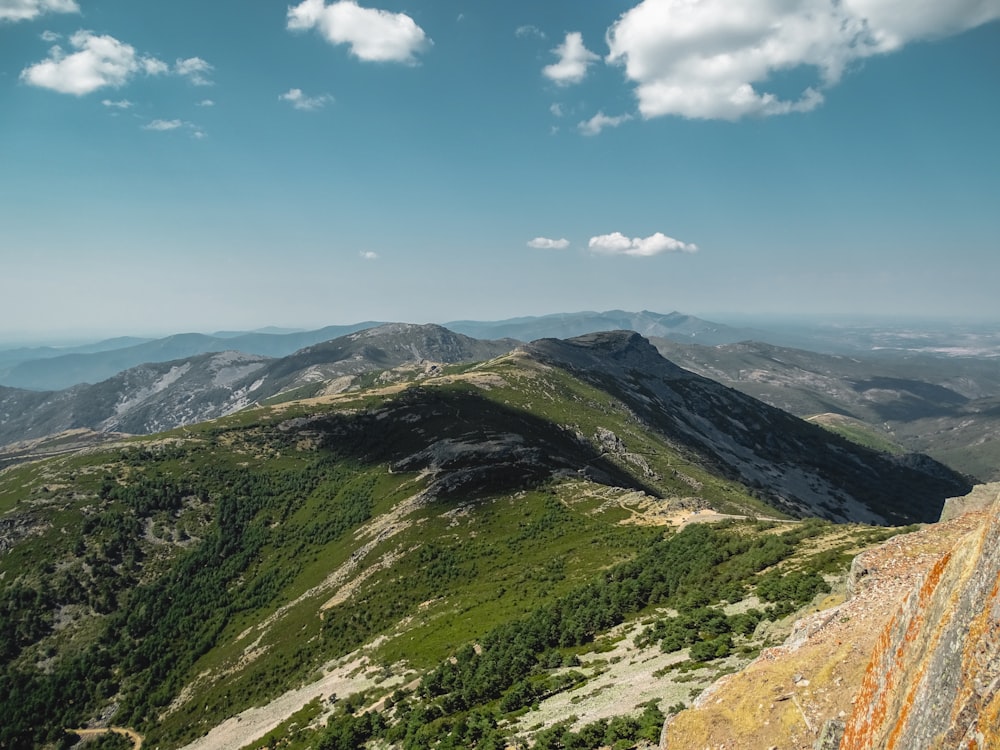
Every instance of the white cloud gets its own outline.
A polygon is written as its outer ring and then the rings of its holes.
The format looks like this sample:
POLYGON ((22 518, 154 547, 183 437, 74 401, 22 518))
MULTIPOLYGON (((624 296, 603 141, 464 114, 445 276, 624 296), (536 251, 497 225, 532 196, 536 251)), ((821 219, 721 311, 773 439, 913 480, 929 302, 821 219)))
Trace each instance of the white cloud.
POLYGON ((207 76, 214 70, 214 66, 199 57, 194 57, 185 59, 177 59, 174 68, 175 73, 187 78, 193 85, 204 86, 212 85, 212 81, 207 76))
POLYGON ((581 32, 569 32, 562 43, 551 51, 559 57, 559 62, 547 66, 542 70, 545 76, 560 86, 564 86, 581 82, 586 75, 588 67, 601 57, 585 48, 581 32))
POLYGON ((19 77, 27 83, 59 92, 81 96, 105 87, 121 87, 137 74, 157 75, 167 71, 166 64, 155 58, 138 55, 133 47, 108 35, 96 35, 91 31, 79 30, 70 37, 70 43, 77 51, 67 55, 58 45, 50 49, 49 58, 24 69, 19 77))
POLYGON ((562 117, 564 113, 561 104, 557 103, 553 103, 549 109, 551 114, 556 117, 562 117))
POLYGON ((154 131, 168 131, 175 130, 184 126, 185 124, 182 120, 176 119, 168 120, 156 119, 143 126, 143 129, 154 131))
POLYGON ((317 96, 306 96, 301 89, 293 88, 286 93, 279 95, 278 100, 289 101, 295 109, 306 111, 313 111, 321 108, 327 104, 333 102, 334 98, 328 94, 324 94, 317 96))
POLYGON ((134 106, 132 102, 126 99, 119 100, 115 101, 107 99, 103 99, 101 103, 106 107, 121 109, 128 109, 134 106))
POLYGON ((0 0, 0 22, 8 21, 13 22, 25 20, 31 20, 46 13, 79 13, 80 9, 75 0, 0 0))
POLYGON ((566 249, 570 244, 568 240, 564 238, 558 239, 553 239, 542 237, 537 237, 527 242, 527 246, 539 249, 566 249))
POLYGON ((324 0, 304 0, 298 6, 289 7, 287 17, 287 28, 294 31, 316 28, 331 44, 348 44, 354 56, 365 61, 415 63, 417 54, 429 48, 432 42, 409 15, 370 8, 362 8, 352 0, 340 0, 327 6, 324 0))
POLYGON ((619 232, 591 237, 587 246, 596 253, 611 255, 624 255, 638 257, 647 257, 669 252, 695 253, 699 249, 697 245, 683 242, 658 232, 646 238, 629 238, 619 232))
POLYGON ((528 38, 532 37, 541 39, 545 39, 546 37, 545 33, 535 26, 530 24, 518 26, 514 34, 519 38, 528 38))
POLYGON ((730 0, 644 0, 622 15, 607 31, 610 52, 606 61, 623 65, 628 79, 635 83, 640 112, 647 118, 664 115, 733 120, 752 115, 764 116, 812 110, 823 102, 821 90, 837 83, 850 64, 873 55, 891 52, 914 40, 948 36, 1000 18, 999 0, 959 0, 914 2, 910 0, 744 0, 736 4, 730 0), (814 69, 817 81, 788 99, 765 90, 772 75, 804 67, 814 69))
POLYGON ((44 41, 51 43, 55 42, 62 38, 62 35, 56 32, 50 30, 46 30, 40 34, 40 38, 44 41))
POLYGON ((373 251, 368 250, 366 251, 360 251, 359 256, 364 260, 370 261, 375 260, 379 257, 377 253, 373 251))
POLYGON ((611 127, 616 127, 634 118, 629 114, 624 114, 616 116, 609 116, 604 114, 603 111, 600 111, 589 119, 578 124, 578 128, 582 134, 589 136, 594 136, 600 133, 604 128, 611 127))
POLYGON ((201 107, 211 107, 215 106, 215 102, 210 99, 204 99, 196 103, 196 106, 201 107))

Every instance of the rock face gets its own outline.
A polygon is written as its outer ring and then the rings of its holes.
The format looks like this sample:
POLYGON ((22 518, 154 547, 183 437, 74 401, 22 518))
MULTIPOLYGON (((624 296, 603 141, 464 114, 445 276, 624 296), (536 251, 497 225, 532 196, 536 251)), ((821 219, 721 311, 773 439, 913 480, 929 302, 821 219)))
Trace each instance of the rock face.
POLYGON ((941 557, 916 590, 911 593, 883 631, 874 650, 840 746, 841 750, 859 750, 870 748, 1000 748, 1000 548, 1000 498, 993 505, 981 529, 962 540, 954 549, 941 557))
POLYGON ((849 599, 843 604, 802 617, 784 645, 766 650, 744 670, 724 677, 700 696, 694 706, 672 717, 664 728, 661 747, 666 750, 702 750, 707 747, 746 750, 774 747, 790 750, 832 750, 841 718, 846 724, 839 750, 1000 748, 1000 493, 1000 482, 976 488, 969 513, 894 538, 857 556, 848 579, 849 599), (978 500, 985 492, 995 499, 990 508, 982 509, 978 500))

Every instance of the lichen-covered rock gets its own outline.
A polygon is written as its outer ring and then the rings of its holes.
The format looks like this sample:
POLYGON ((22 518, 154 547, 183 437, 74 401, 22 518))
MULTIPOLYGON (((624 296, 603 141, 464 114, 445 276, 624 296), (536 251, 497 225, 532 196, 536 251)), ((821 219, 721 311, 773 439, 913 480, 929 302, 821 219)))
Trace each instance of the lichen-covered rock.
POLYGON ((909 595, 882 633, 876 645, 840 746, 841 750, 943 748, 1000 748, 1000 545, 1000 504, 997 500, 979 530, 972 533, 939 559, 916 590, 909 595))

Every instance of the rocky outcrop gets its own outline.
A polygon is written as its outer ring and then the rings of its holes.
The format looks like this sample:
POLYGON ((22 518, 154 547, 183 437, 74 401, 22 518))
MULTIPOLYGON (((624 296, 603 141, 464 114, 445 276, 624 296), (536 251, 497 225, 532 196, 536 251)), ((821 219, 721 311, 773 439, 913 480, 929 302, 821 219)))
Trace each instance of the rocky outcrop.
POLYGON ((873 748, 1000 748, 1000 544, 1000 503, 997 499, 981 527, 943 555, 897 611, 879 637, 840 745, 841 750, 859 750, 873 748))
POLYGON ((975 509, 960 516, 890 540, 857 556, 848 578, 849 600, 800 619, 786 644, 766 650, 742 671, 725 677, 700 696, 695 706, 674 716, 664 728, 661 748, 672 750, 701 750, 706 747, 745 750, 775 747, 799 750, 833 750, 841 721, 846 724, 840 750, 955 748, 1000 748, 1000 484, 977 488, 977 497, 987 491, 996 500, 990 509, 975 509))

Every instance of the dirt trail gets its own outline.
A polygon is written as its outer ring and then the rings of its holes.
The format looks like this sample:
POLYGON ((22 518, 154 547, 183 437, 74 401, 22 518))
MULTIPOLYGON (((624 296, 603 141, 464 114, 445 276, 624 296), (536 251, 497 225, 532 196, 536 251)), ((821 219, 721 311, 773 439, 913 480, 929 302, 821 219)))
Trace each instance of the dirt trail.
POLYGON ((83 739, 91 738, 106 734, 112 733, 121 735, 130 740, 133 744, 133 750, 141 750, 144 737, 132 729, 120 727, 109 727, 107 728, 81 728, 67 729, 65 732, 78 735, 83 739))

